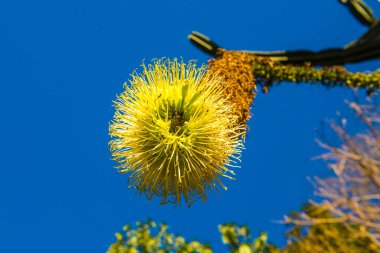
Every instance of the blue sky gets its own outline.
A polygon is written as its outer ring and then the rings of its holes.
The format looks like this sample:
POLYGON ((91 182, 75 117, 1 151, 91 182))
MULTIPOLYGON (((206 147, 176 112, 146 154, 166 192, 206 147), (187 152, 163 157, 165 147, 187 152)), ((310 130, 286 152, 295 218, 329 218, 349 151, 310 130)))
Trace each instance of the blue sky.
MULTIPOLYGON (((333 0, 308 1, 300 0, 278 1, 273 0, 261 1, 241 0, 227 1, 176 0, 164 1, 85 1, 3 1, 0 5, 0 111, 1 115, 0 134, 0 243, 2 252, 104 252, 114 240, 114 233, 124 225, 149 218, 169 223, 172 232, 180 233, 188 239, 194 238, 210 242, 218 253, 226 248, 220 242, 217 224, 232 221, 251 226, 253 234, 263 231, 268 231, 270 240, 283 245, 285 227, 274 222, 312 197, 313 191, 306 177, 328 173, 322 162, 309 160, 323 151, 315 143, 323 118, 334 118, 337 110, 347 112, 344 99, 353 99, 352 91, 343 88, 327 89, 320 87, 285 83, 272 89, 269 94, 259 94, 256 98, 241 169, 237 169, 237 181, 225 181, 229 190, 209 193, 207 204, 199 201, 190 208, 184 205, 176 208, 170 205, 160 206, 158 200, 147 203, 146 199, 127 187, 127 175, 121 175, 116 172, 108 147, 108 124, 114 113, 112 102, 131 72, 144 60, 160 57, 182 57, 186 60, 197 59, 199 63, 206 63, 208 57, 192 46, 187 40, 188 33, 194 30, 207 34, 227 49, 277 50, 282 49, 318 49, 341 46, 357 37, 366 30, 351 17, 347 10, 333 0)), ((348 67, 353 71, 377 69, 380 60, 348 67)), ((380 3, 374 0, 367 1, 380 15, 380 3)))

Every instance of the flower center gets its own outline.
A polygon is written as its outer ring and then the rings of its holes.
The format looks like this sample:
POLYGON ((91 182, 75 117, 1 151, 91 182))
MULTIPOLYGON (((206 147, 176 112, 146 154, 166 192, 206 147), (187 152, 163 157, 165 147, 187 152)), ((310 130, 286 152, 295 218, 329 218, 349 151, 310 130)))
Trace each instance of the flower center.
POLYGON ((182 126, 183 126, 185 121, 184 118, 184 112, 181 110, 172 110, 169 116, 169 120, 171 121, 170 128, 170 133, 175 133, 179 131, 182 126))

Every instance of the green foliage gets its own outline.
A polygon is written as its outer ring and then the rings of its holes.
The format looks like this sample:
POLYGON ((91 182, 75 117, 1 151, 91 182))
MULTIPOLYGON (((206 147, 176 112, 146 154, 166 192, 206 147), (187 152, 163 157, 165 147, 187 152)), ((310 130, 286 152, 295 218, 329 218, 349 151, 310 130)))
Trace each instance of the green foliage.
POLYGON ((219 230, 221 234, 223 243, 228 245, 230 253, 275 253, 280 252, 278 248, 272 244, 267 242, 267 234, 262 232, 258 238, 253 239, 250 232, 249 227, 245 226, 240 226, 236 224, 232 223, 228 223, 219 226, 219 230))
MULTIPOLYGON (((250 230, 248 226, 242 226, 232 223, 226 223, 219 226, 222 242, 227 245, 229 253, 339 253, 373 253, 380 252, 380 250, 366 235, 362 233, 364 228, 358 225, 348 225, 341 223, 324 223, 307 226, 301 225, 294 225, 287 234, 288 243, 284 248, 279 248, 268 242, 268 238, 267 234, 262 232, 257 238, 252 238, 250 230)), ((164 224, 157 224, 151 220, 146 222, 136 222, 136 229, 128 225, 123 227, 123 231, 115 234, 117 241, 110 246, 107 253, 135 253, 139 252, 146 253, 168 253, 172 252, 187 253, 211 253, 213 252, 210 246, 195 240, 187 241, 182 237, 168 232, 168 226, 164 224)), ((333 216, 327 212, 309 204, 303 207, 302 211, 313 218, 324 219, 332 218, 333 216)), ((301 212, 293 212, 290 216, 296 219, 301 215, 301 212)))
MULTIPOLYGON (((168 232, 168 226, 164 224, 157 224, 151 220, 146 222, 136 222, 136 229, 128 225, 123 227, 123 231, 115 234, 117 241, 110 246, 107 253, 135 253, 139 252, 146 253, 154 253, 152 252, 163 253, 175 252, 184 253, 211 253, 213 252, 210 246, 206 244, 203 244, 195 240, 187 241, 181 236, 177 236, 168 232)), ((249 228, 245 226, 239 226, 235 224, 229 223, 218 226, 221 234, 223 243, 227 244, 230 253, 276 253, 281 252, 273 245, 267 243, 267 234, 263 233, 256 239, 252 239, 249 228)))
POLYGON ((110 246, 107 253, 135 253, 139 252, 146 253, 167 253, 171 252, 188 253, 210 253, 212 252, 210 248, 207 244, 203 244, 197 241, 186 241, 183 237, 168 233, 168 226, 164 224, 157 224, 151 220, 146 222, 136 222, 136 227, 135 229, 128 225, 124 226, 123 231, 115 234, 117 241, 110 246))

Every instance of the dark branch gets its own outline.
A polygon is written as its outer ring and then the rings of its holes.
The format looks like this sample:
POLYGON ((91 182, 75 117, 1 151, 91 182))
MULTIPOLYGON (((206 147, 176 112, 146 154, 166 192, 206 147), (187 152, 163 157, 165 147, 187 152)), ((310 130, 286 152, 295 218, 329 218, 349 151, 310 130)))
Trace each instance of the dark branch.
MULTIPOLYGON (((361 22, 366 25, 370 26, 369 30, 358 39, 341 48, 332 48, 319 51, 316 52, 308 50, 282 51, 267 52, 257 51, 247 51, 247 52, 257 56, 267 57, 282 64, 302 65, 306 63, 316 66, 325 66, 342 65, 350 63, 356 63, 380 58, 380 19, 376 21, 372 11, 362 0, 338 0, 343 4, 348 7, 352 14, 361 22)), ((188 37, 191 43, 193 44, 202 51, 213 57, 218 57, 217 52, 221 47, 207 36, 197 32, 192 32, 188 37)))

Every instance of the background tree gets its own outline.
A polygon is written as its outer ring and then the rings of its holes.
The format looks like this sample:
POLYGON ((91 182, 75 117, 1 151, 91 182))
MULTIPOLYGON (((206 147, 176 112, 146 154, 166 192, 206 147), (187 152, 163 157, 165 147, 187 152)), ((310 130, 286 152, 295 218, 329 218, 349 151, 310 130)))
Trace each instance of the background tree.
POLYGON ((332 124, 333 128, 341 141, 340 145, 336 146, 320 144, 329 151, 321 157, 329 162, 328 167, 332 169, 334 176, 322 179, 316 177, 314 182, 317 196, 323 199, 319 202, 310 201, 310 205, 305 208, 303 212, 285 217, 285 223, 295 224, 294 233, 301 227, 310 229, 309 234, 316 235, 315 228, 319 228, 335 237, 337 243, 335 252, 346 252, 353 245, 363 245, 362 239, 365 238, 365 244, 370 250, 380 251, 380 150, 379 125, 380 121, 379 108, 373 104, 360 106, 357 102, 348 104, 356 113, 367 129, 350 136, 342 125, 332 124), (333 227, 336 231, 330 231, 331 224, 338 224, 333 227), (338 239, 343 240, 344 248, 339 248, 341 244, 338 239))

